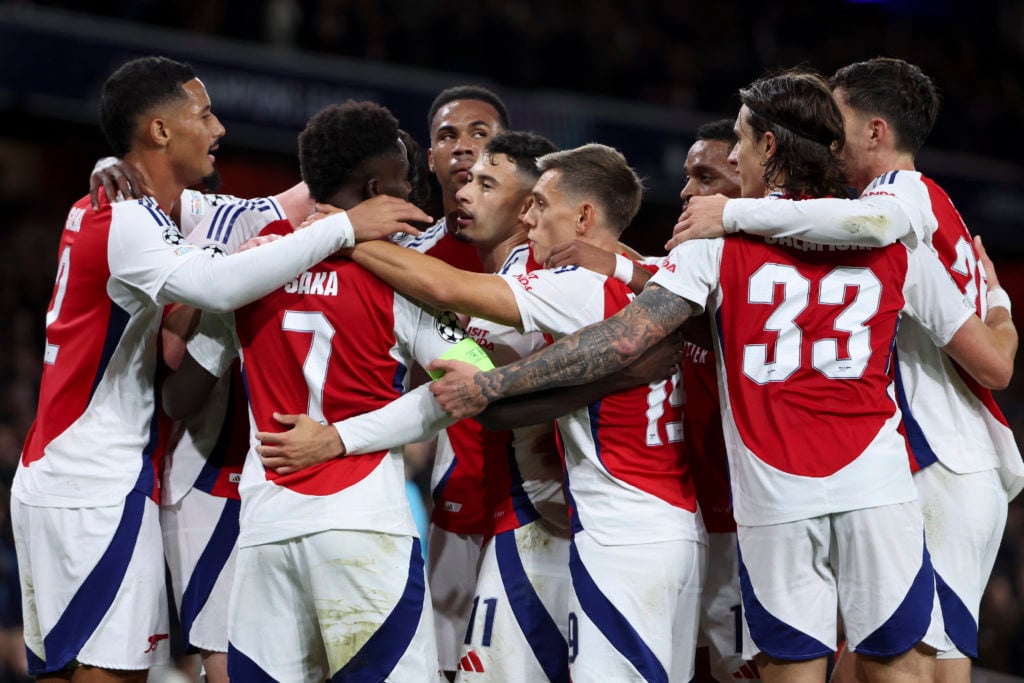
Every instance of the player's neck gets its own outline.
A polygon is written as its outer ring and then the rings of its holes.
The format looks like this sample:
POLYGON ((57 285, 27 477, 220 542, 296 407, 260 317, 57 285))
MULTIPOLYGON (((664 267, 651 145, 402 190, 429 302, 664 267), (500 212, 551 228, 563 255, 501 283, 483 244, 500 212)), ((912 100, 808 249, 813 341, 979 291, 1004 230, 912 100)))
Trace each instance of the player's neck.
POLYGON ((861 186, 857 189, 862 192, 870 182, 883 174, 898 170, 916 171, 913 155, 893 151, 886 154, 876 155, 861 171, 857 176, 861 186))
POLYGON ((152 195, 161 209, 173 217, 178 215, 177 207, 180 197, 186 186, 178 181, 172 168, 161 161, 160 152, 140 151, 130 151, 125 156, 125 160, 137 168, 152 191, 152 195))
POLYGON ((497 272, 507 259, 512 250, 522 245, 527 243, 527 231, 525 229, 518 229, 512 234, 497 244, 490 247, 478 248, 478 254, 485 273, 492 273, 497 272))

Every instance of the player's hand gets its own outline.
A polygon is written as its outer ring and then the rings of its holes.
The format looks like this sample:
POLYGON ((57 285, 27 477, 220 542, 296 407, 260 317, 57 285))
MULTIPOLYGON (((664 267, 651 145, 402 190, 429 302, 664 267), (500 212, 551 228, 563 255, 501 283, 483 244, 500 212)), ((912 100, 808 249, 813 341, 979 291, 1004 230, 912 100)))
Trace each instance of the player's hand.
POLYGON ((142 175, 132 164, 114 157, 106 157, 98 161, 90 176, 90 199, 93 210, 98 210, 99 206, 98 188, 103 188, 109 201, 113 202, 117 196, 119 191, 124 199, 137 198, 152 194, 152 190, 146 183, 142 175))
POLYGON ((454 360, 436 359, 426 366, 429 371, 441 371, 445 373, 442 378, 431 383, 430 389, 440 405, 448 414, 457 419, 471 417, 480 413, 488 406, 489 402, 482 394, 482 387, 475 382, 476 376, 481 374, 480 370, 471 364, 454 360))
POLYGON ((684 342, 682 332, 678 330, 663 339, 646 351, 635 361, 624 369, 622 373, 627 386, 639 386, 666 379, 676 372, 681 361, 684 342))
POLYGON ((237 249, 235 253, 240 253, 277 240, 282 238, 282 235, 272 233, 270 234, 254 237, 241 244, 237 249))
POLYGON ((575 265, 612 278, 615 271, 616 261, 615 254, 577 239, 561 243, 552 248, 548 258, 544 265, 545 268, 555 268, 568 265, 575 265))
POLYGON ((387 195, 378 196, 360 203, 348 211, 349 220, 353 226, 357 242, 382 238, 395 233, 401 232, 417 235, 421 233, 412 223, 428 224, 434 222, 430 216, 409 202, 387 195))
POLYGON ((690 198, 686 208, 680 216, 673 230, 673 237, 665 244, 665 249, 669 250, 690 239, 705 239, 719 237, 726 235, 722 219, 725 205, 729 198, 720 194, 707 197, 697 196, 690 198))
POLYGON ((974 236, 974 245, 977 252, 983 270, 987 278, 988 289, 992 290, 1000 287, 996 272, 995 267, 982 243, 982 239, 980 235, 974 236))
POLYGON ((287 431, 278 433, 270 432, 256 432, 256 439, 262 443, 255 448, 265 466, 279 475, 286 475, 307 467, 321 463, 345 454, 345 447, 337 430, 331 425, 324 425, 305 415, 287 415, 273 413, 274 419, 281 424, 291 428, 287 431))

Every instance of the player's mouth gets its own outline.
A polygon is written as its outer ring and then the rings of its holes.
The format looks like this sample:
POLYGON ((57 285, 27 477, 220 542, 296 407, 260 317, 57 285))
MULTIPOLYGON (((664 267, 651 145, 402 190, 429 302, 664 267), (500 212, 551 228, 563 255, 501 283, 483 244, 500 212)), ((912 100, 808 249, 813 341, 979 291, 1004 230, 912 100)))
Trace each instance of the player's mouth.
POLYGON ((469 178, 470 170, 473 165, 473 161, 456 161, 452 167, 452 175, 461 182, 466 182, 469 178))
POLYGON ((215 161, 214 152, 218 150, 219 146, 219 142, 214 144, 208 150, 208 159, 212 165, 215 161))
POLYGON ((473 223, 473 214, 463 209, 458 209, 456 216, 456 221, 460 230, 464 229, 473 223))

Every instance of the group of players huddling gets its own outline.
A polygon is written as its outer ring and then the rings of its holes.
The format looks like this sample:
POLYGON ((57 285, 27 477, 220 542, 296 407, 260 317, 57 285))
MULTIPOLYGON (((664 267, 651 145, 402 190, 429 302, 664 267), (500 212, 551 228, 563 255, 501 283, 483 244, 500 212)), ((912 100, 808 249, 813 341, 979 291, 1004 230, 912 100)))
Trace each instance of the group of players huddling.
POLYGON ((561 151, 541 134, 511 129, 504 103, 490 90, 468 85, 442 91, 428 113, 427 164, 442 190, 440 221, 406 200, 421 182, 417 144, 386 108, 368 101, 331 105, 312 117, 299 137, 300 184, 272 197, 247 199, 186 189, 215 178, 213 153, 225 132, 197 75, 186 64, 149 56, 123 64, 103 84, 100 121, 117 160, 94 171, 95 194, 71 208, 60 243, 38 411, 15 479, 12 504, 30 672, 43 681, 145 681, 149 667, 169 661, 173 641, 200 654, 211 683, 359 681, 825 681, 969 681, 980 602, 1013 498, 1024 483, 1020 452, 990 392, 1009 383, 1017 344, 1008 298, 978 238, 972 238, 945 192, 913 166, 939 111, 934 86, 917 66, 881 57, 842 68, 829 79, 799 69, 766 76, 741 89, 737 117, 703 126, 686 159, 683 211, 661 257, 643 257, 619 242, 640 208, 644 186, 621 152, 598 143, 561 151), (406 495, 402 446, 436 437, 429 538, 419 539, 406 495))

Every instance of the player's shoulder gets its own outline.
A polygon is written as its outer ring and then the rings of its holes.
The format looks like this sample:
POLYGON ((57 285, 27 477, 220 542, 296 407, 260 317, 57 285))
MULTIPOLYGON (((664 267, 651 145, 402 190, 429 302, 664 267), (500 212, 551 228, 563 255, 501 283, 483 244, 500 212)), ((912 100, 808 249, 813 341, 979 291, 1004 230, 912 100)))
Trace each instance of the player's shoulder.
POLYGON ((531 249, 528 244, 523 244, 512 249, 502 266, 498 269, 497 274, 502 275, 509 275, 526 272, 539 269, 539 265, 534 261, 531 249))
POLYGON ((424 230, 418 235, 412 235, 408 233, 404 233, 399 237, 392 239, 396 244, 425 253, 433 247, 444 238, 447 233, 447 220, 443 217, 432 226, 424 230))
POLYGON ((178 230, 177 226, 170 216, 162 209, 153 197, 146 196, 137 199, 114 202, 110 205, 112 220, 120 221, 125 220, 130 221, 133 227, 140 225, 155 225, 162 228, 172 228, 176 233, 178 230))
POLYGON ((913 170, 902 169, 887 171, 879 175, 870 182, 861 194, 861 198, 895 193, 900 190, 920 190, 925 188, 925 178, 921 173, 913 170))

